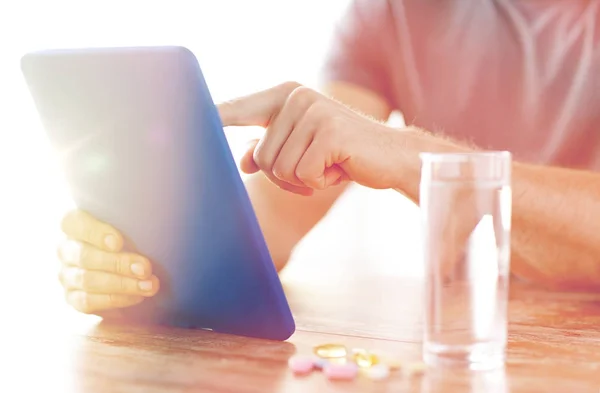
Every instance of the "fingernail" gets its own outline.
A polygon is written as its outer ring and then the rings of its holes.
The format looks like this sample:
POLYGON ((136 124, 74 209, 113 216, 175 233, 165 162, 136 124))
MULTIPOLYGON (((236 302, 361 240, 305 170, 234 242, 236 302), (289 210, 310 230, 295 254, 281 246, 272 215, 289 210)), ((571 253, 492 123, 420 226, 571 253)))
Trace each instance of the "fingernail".
POLYGON ((143 277, 145 273, 143 264, 139 263, 135 263, 131 265, 131 270, 135 275, 143 277))
POLYGON ((143 291, 151 291, 153 286, 152 281, 142 281, 140 282, 139 283, 139 288, 143 291))
POLYGON ((115 250, 117 246, 117 240, 115 236, 111 234, 105 236, 104 241, 106 246, 111 250, 115 250))

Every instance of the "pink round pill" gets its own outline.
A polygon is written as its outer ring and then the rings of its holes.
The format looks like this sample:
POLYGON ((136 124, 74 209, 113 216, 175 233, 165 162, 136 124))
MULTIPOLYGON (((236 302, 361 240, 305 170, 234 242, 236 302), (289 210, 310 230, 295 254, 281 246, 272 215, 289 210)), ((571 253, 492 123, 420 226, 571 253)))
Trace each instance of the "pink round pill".
POLYGON ((312 370, 314 365, 313 362, 313 358, 306 356, 296 355, 291 357, 288 361, 288 366, 294 373, 299 374, 304 374, 308 373, 312 370))
POLYGON ((355 363, 339 364, 333 364, 329 363, 324 368, 324 373, 328 379, 341 379, 350 380, 355 378, 358 372, 358 367, 355 363))

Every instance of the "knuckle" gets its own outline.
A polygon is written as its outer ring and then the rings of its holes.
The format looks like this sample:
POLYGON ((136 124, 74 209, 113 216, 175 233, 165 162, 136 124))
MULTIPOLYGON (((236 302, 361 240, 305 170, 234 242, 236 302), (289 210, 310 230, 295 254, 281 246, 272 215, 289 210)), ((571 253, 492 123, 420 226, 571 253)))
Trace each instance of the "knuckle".
POLYGON ((92 244, 96 246, 101 246, 103 242, 103 232, 107 230, 105 224, 97 220, 86 212, 79 210, 73 213, 73 217, 70 225, 67 225, 67 229, 71 232, 67 235, 76 240, 92 244))
POLYGON ((315 101, 307 108, 305 116, 306 116, 312 119, 318 118, 320 117, 322 112, 323 104, 321 101, 315 101))
POLYGON ((277 161, 273 166, 273 175, 279 179, 282 180, 286 177, 286 171, 282 164, 277 161))
POLYGON ((306 184, 310 182, 311 178, 310 174, 303 168, 299 166, 295 171, 295 176, 301 181, 306 184))
POLYGON ((94 228, 91 227, 93 226, 83 224, 81 227, 79 237, 80 235, 80 240, 90 243, 93 243, 94 235, 94 228))
POLYGON ((123 302, 123 297, 116 294, 108 294, 107 297, 108 304, 112 307, 119 307, 123 305, 124 301, 123 302))
POLYGON ((303 121, 318 132, 322 131, 330 126, 329 120, 332 116, 331 111, 328 107, 328 104, 322 100, 317 100, 312 102, 305 112, 303 121))
POLYGON ((307 87, 301 86, 292 90, 288 98, 289 105, 300 107, 304 107, 308 106, 315 101, 316 97, 315 91, 307 87))
POLYGON ((260 146, 255 149, 254 155, 253 157, 256 164, 260 169, 265 170, 269 170, 271 169, 271 165, 269 157, 268 157, 260 146))
POLYGON ((315 101, 310 104, 307 108, 303 116, 303 121, 308 125, 312 127, 316 125, 319 126, 322 122, 322 118, 327 116, 327 112, 323 110, 323 103, 320 101, 315 101), (325 112, 325 116, 323 115, 325 112))
POLYGON ((128 261, 129 259, 127 255, 120 254, 118 255, 114 255, 113 259, 112 270, 112 271, 116 273, 116 274, 123 275, 128 273, 128 269, 127 266, 129 265, 128 261))
POLYGON ((296 89, 303 86, 299 83, 294 81, 288 81, 286 82, 285 82, 280 85, 280 89, 289 94, 296 89))
POLYGON ((71 242, 73 243, 72 247, 74 248, 72 250, 74 262, 82 266, 88 265, 92 260, 94 256, 91 247, 84 245, 78 242, 71 242))
POLYGON ((296 175, 299 180, 306 184, 308 184, 309 183, 309 179, 307 175, 301 172, 297 172, 296 175))
POLYGON ((94 274, 89 271, 82 269, 77 269, 76 277, 77 287, 78 287, 84 290, 88 290, 93 288, 94 284, 94 274))
POLYGON ((129 281, 124 277, 119 277, 118 280, 118 289, 120 293, 125 293, 130 292, 129 283, 129 281))
POLYGON ((283 164, 285 163, 278 164, 276 163, 277 168, 273 170, 275 174, 280 180, 292 181, 296 180, 295 178, 294 171, 294 167, 288 164, 283 164))

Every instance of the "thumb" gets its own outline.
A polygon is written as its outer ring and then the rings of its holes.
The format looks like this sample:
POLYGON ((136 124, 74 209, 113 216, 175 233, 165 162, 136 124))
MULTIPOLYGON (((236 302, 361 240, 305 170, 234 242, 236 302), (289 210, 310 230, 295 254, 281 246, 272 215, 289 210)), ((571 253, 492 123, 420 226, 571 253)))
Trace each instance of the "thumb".
POLYGON ((324 188, 327 188, 331 186, 335 186, 341 184, 341 183, 349 180, 349 177, 341 167, 337 165, 335 165, 326 169, 323 176, 324 188))
POLYGON ((294 82, 289 82, 266 90, 216 105, 224 127, 231 126, 259 126, 266 127, 274 116, 280 111, 288 96, 301 85, 294 82))

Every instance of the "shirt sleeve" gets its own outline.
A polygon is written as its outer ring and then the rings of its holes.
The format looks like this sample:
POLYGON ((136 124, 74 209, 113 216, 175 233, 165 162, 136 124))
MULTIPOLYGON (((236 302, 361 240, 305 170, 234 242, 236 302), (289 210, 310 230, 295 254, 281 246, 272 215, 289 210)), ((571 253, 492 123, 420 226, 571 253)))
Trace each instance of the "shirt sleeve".
POLYGON ((389 62, 386 54, 390 51, 386 48, 394 34, 392 18, 388 0, 351 0, 351 1, 343 16, 335 27, 328 52, 321 70, 321 83, 342 82, 354 84, 374 92, 386 100, 391 107, 395 105, 390 87, 389 62))

